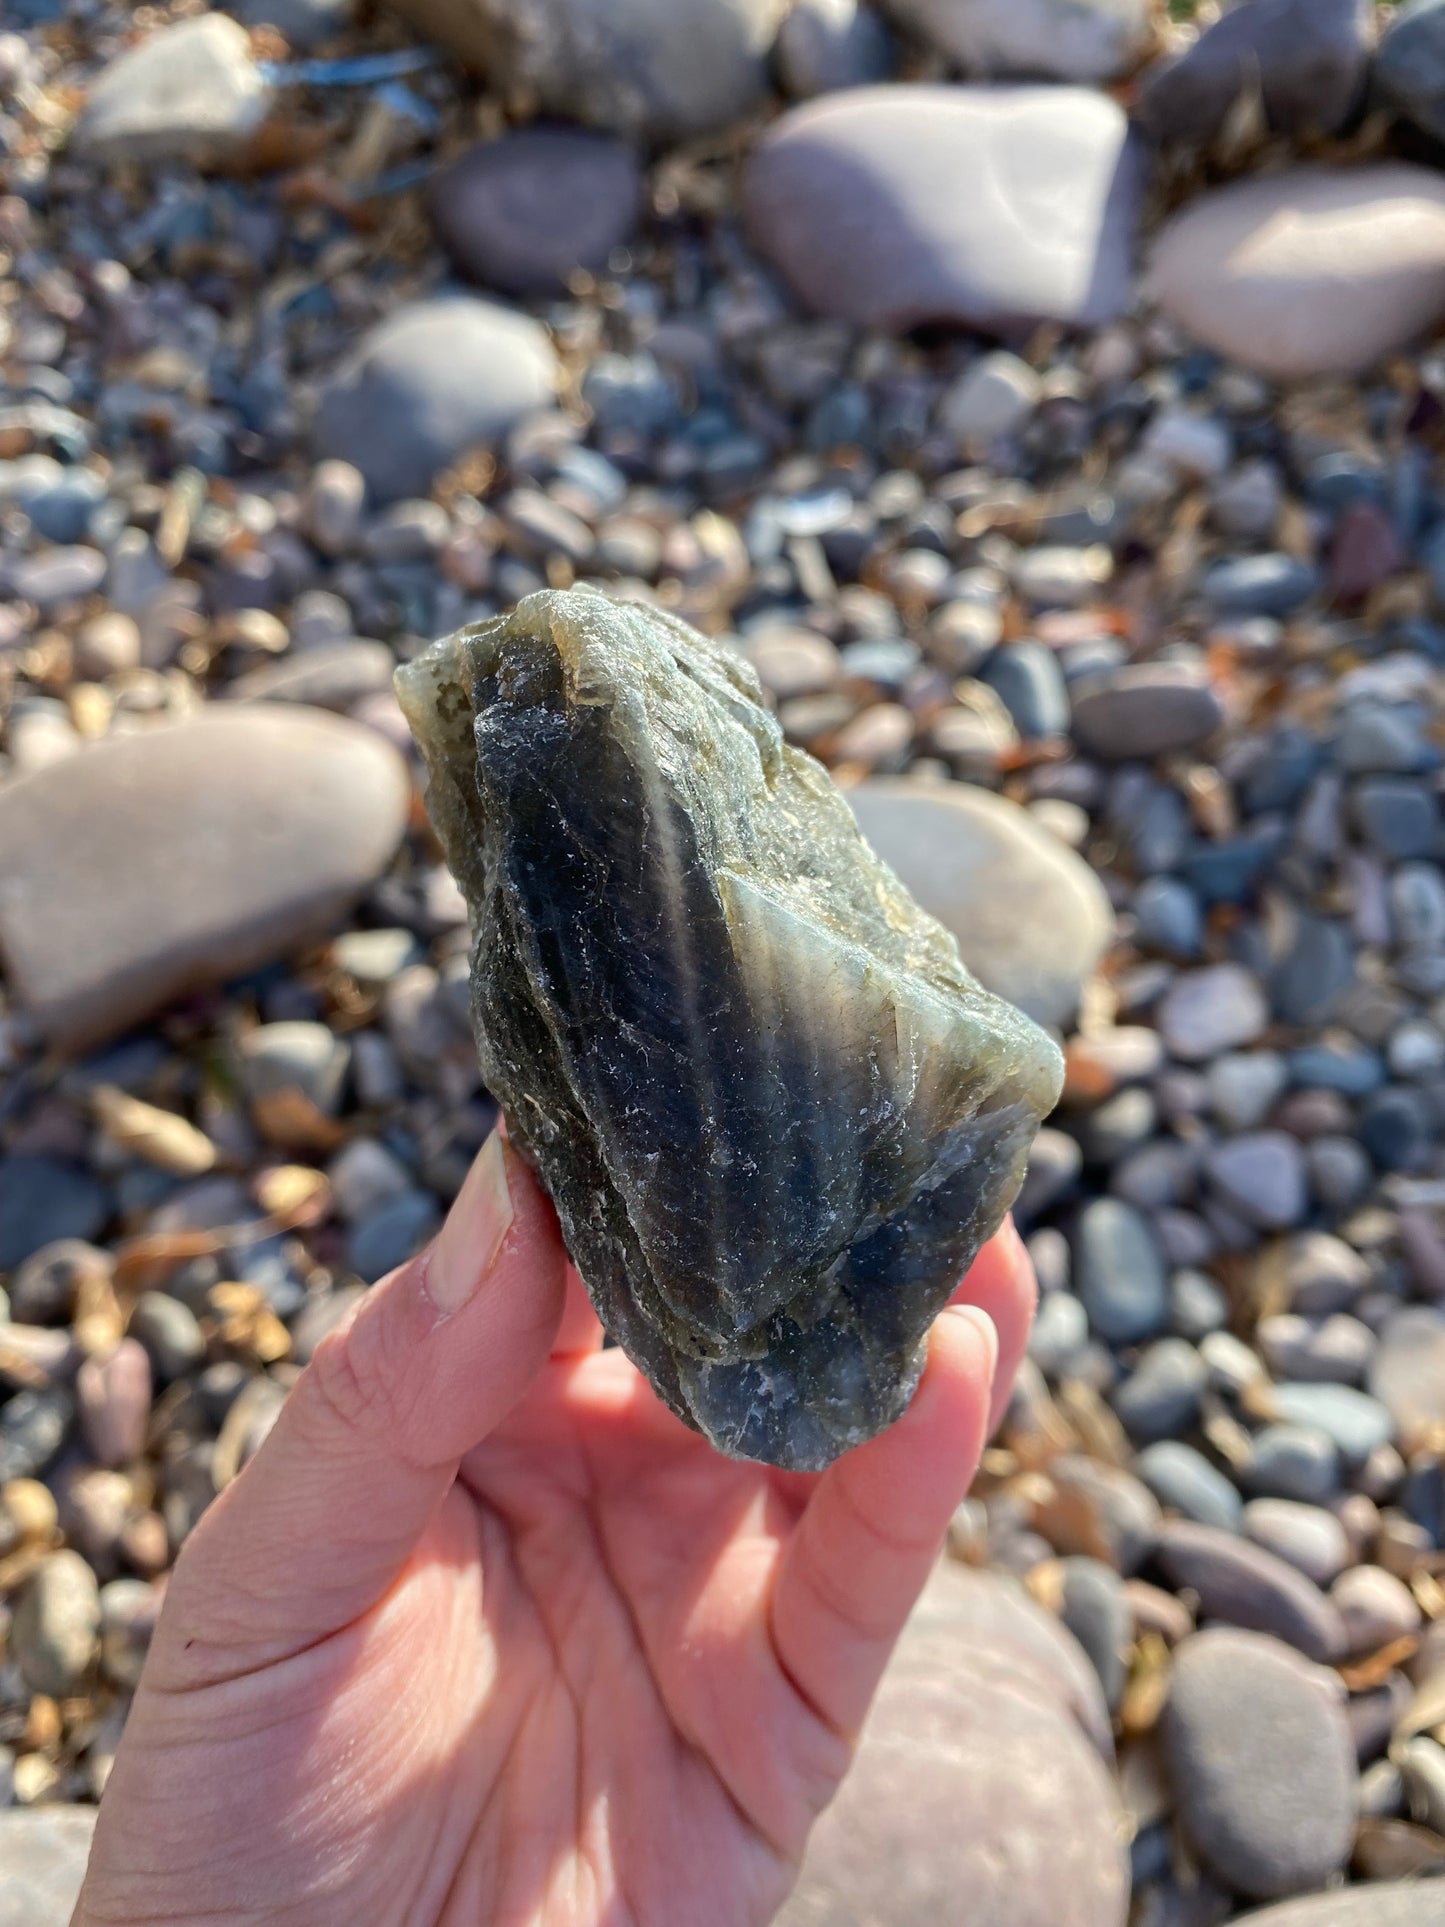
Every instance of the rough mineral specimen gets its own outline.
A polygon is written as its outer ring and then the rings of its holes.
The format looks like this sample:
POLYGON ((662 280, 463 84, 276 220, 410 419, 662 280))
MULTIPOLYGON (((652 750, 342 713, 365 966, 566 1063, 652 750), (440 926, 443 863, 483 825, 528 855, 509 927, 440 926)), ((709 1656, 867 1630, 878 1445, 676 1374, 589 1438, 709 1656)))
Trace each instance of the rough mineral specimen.
POLYGON ((951 936, 920 909, 861 839, 845 800, 818 762, 786 745, 749 668, 735 654, 663 614, 583 591, 531 595, 510 615, 438 642, 398 674, 399 695, 431 770, 430 813, 473 913, 473 1011, 484 1076, 556 1204, 569 1249, 605 1325, 673 1409, 726 1453, 814 1471, 898 1418, 917 1383, 927 1328, 1016 1191, 1036 1125, 1057 1098, 1062 1059, 1049 1037, 967 974, 951 936))

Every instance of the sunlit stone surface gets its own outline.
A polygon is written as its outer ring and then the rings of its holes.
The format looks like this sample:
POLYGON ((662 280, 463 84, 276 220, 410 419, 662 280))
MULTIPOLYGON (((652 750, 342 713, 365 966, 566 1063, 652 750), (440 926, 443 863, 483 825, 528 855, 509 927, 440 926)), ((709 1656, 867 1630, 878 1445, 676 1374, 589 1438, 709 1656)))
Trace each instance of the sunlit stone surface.
POLYGON ((1047 1035, 968 976, 949 933, 923 913, 861 839, 846 803, 820 764, 784 743, 750 669, 736 656, 661 613, 580 592, 533 595, 510 616, 439 642, 398 675, 399 694, 431 770, 430 812, 474 915, 474 1016, 484 1075, 556 1203, 570 1250, 605 1324, 673 1409, 727 1453, 815 1470, 897 1418, 918 1381, 925 1330, 1014 1195, 1036 1126, 1057 1097, 1061 1058, 1047 1035))

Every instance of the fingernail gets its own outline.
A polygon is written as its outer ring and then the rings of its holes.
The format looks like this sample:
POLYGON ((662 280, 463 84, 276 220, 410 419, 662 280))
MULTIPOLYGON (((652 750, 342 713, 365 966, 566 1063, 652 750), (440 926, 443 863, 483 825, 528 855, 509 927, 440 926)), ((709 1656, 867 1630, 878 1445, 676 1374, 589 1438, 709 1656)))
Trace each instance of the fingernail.
POLYGON ((455 1315, 472 1297, 488 1276, 515 1217, 507 1176, 507 1153, 503 1139, 493 1132, 475 1160, 431 1252, 425 1276, 425 1290, 442 1316, 455 1315))
POLYGON ((968 1304, 956 1304, 948 1307, 949 1314, 962 1318, 974 1327, 984 1347, 987 1364, 987 1376, 990 1386, 996 1374, 999 1354, 999 1341, 997 1329, 991 1317, 979 1306, 968 1304))

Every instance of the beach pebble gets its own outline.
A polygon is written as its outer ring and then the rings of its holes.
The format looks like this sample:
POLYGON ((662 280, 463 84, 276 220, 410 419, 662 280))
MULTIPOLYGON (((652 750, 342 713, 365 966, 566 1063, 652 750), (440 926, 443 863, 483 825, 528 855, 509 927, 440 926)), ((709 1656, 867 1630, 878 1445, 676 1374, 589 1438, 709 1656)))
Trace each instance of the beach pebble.
POLYGON ((1159 1007, 1158 1022, 1171 1054, 1183 1062, 1198 1063, 1257 1040, 1268 1023, 1268 1007, 1258 980, 1245 968, 1236 964, 1221 964, 1181 974, 1171 985, 1159 1007))
POLYGON ((1222 131, 1228 115, 1244 92, 1258 88, 1266 124, 1273 132, 1300 137, 1335 133, 1344 125, 1362 96, 1372 40, 1370 8, 1360 0, 1248 0, 1225 13, 1180 57, 1149 72, 1136 106, 1136 118, 1160 145, 1193 148, 1207 147, 1222 131))
POLYGON ((439 240, 464 278, 517 298, 561 293, 576 270, 602 271, 614 249, 628 240, 642 210, 643 182, 638 160, 627 145, 587 130, 533 125, 468 149, 434 178, 429 191, 429 212, 439 240))
POLYGON ((1421 1611, 1409 1589, 1392 1574, 1375 1565, 1360 1565, 1340 1573, 1329 1594, 1344 1623, 1350 1654, 1370 1653, 1416 1632, 1421 1624, 1421 1611))
POLYGON ((1146 1219, 1130 1205, 1108 1197, 1093 1199, 1079 1215, 1072 1238, 1076 1291, 1085 1307, 1092 1330, 1108 1343, 1135 1343, 1159 1333, 1168 1321, 1169 1283, 1162 1255, 1146 1219))
POLYGON ((1191 1445, 1171 1439, 1148 1445, 1135 1457, 1133 1470, 1147 1484, 1161 1504, 1198 1523, 1213 1526, 1227 1532, 1238 1532, 1244 1504, 1232 1481, 1191 1445))
POLYGON ((98 1652, 100 1625, 99 1589, 93 1572, 77 1552, 67 1549, 47 1554, 29 1580, 16 1605, 11 1628, 11 1652, 28 1689, 63 1699, 78 1689, 98 1652))
POLYGON ((1297 1140, 1280 1131, 1260 1131, 1229 1139, 1213 1148, 1204 1161, 1210 1183, 1225 1206, 1251 1224, 1268 1229, 1286 1229, 1303 1219, 1307 1204, 1307 1181, 1303 1153, 1297 1140))
POLYGON ((893 37, 883 19, 865 0, 796 0, 780 26, 773 55, 775 69, 784 93, 801 100, 890 78, 896 60, 893 37))
POLYGON ((995 988, 1041 1022, 1061 1023, 1076 1006, 1084 983, 1108 945, 1114 921, 1107 900, 1088 867, 1032 821, 1020 807, 972 786, 924 787, 901 780, 877 780, 859 784, 848 796, 866 838, 926 908, 956 935, 965 962, 988 988, 995 988))
POLYGON ((891 0, 901 22, 972 76, 986 79, 1016 75, 1098 84, 1117 78, 1132 66, 1148 42, 1149 16, 1143 0, 983 0, 960 6, 955 0, 891 0))
POLYGON ((1044 391, 1041 379, 1031 366, 1015 355, 999 349, 978 359, 945 393, 940 408, 940 424, 962 450, 984 452, 1000 438, 1013 434, 1030 418, 1044 391))
POLYGON ((10 1156, 0 1160, 0 1271, 10 1271, 57 1241, 86 1241, 99 1232, 111 1216, 111 1205, 106 1192, 89 1173, 72 1164, 44 1156, 10 1156))
POLYGON ((166 25, 116 57, 93 83, 72 140, 77 152, 99 161, 150 164, 179 159, 217 163, 238 158, 250 145, 271 105, 272 89, 251 54, 248 36, 239 24, 220 12, 166 25))
POLYGON ((1216 1630, 1199 1633, 1177 1649, 1162 1731, 1184 1827, 1206 1864, 1228 1886, 1255 1899, 1268 1899, 1316 1888, 1344 1866, 1352 1842, 1356 1775, 1354 1751, 1336 1680, 1259 1633, 1216 1630))
POLYGON ((1392 1312, 1380 1331, 1380 1343, 1369 1372, 1369 1389, 1388 1412, 1404 1441, 1422 1439, 1445 1421, 1445 1308, 1411 1305, 1392 1312))
POLYGON ((1386 18, 1373 69, 1374 87, 1381 101, 1394 113, 1435 141, 1445 139, 1445 11, 1438 0, 1414 0, 1386 18))
POLYGON ((349 463, 363 475, 369 496, 378 504, 426 494, 437 474, 468 451, 494 443, 523 416, 549 406, 556 378, 556 355, 543 329, 529 317, 496 303, 466 295, 442 295, 398 307, 366 335, 323 386, 312 436, 316 455, 349 463))
POLYGON ((1155 1557, 1172 1584, 1189 1587, 1199 1597, 1201 1613, 1208 1619, 1269 1634, 1324 1665, 1341 1658, 1347 1642, 1342 1619, 1323 1593, 1294 1567, 1264 1549, 1214 1528, 1183 1520, 1166 1521, 1159 1529, 1155 1557))
POLYGON ((98 1466, 119 1468, 138 1456, 143 1449, 149 1417, 152 1381, 149 1359, 143 1347, 133 1338, 124 1338, 108 1357, 87 1359, 75 1378, 77 1406, 82 1433, 98 1466))
POLYGON ((1118 1796, 1097 1751, 1108 1730, 1098 1685, 1074 1641, 1004 1576, 951 1567, 938 1575, 923 1596, 886 1674, 845 1786, 812 1832, 798 1887, 778 1917, 780 1927, 810 1927, 822 1920, 899 1927, 946 1916, 963 1892, 996 1927, 1120 1927, 1127 1907, 1127 1857, 1118 1845, 1118 1796))
POLYGON ((750 161, 744 188, 744 218, 753 242, 810 310, 868 327, 901 329, 922 321, 951 321, 988 330, 1031 321, 1085 322, 1103 320, 1127 304, 1140 178, 1123 112, 1104 96, 1082 89, 1024 87, 974 88, 914 84, 850 90, 794 109, 775 122, 750 161), (940 195, 940 179, 988 178, 992 191, 987 197, 940 195))
POLYGON ((1445 182, 1426 168, 1391 162, 1348 168, 1304 166, 1206 191, 1167 221, 1155 244, 1150 271, 1153 291, 1172 320, 1216 351, 1279 380, 1360 372, 1433 325, 1445 309, 1445 182))
POLYGON ((1102 683, 1076 693, 1073 702, 1073 732, 1084 751, 1104 761, 1136 760, 1183 751, 1213 734, 1223 719, 1223 708, 1206 674, 1183 664, 1157 663, 1122 668, 1102 683))
POLYGON ((252 705, 212 709, 190 721, 109 739, 57 770, 0 792, 0 842, 15 855, 0 883, 0 940, 17 990, 51 1040, 70 1049, 114 1035, 182 992, 223 981, 329 931, 389 860, 403 829, 408 785, 398 753, 365 729, 307 709, 252 705))
POLYGON ((723 128, 758 104, 768 85, 767 55, 786 8, 781 0, 464 0, 397 0, 397 10, 450 47, 465 62, 508 94, 534 96, 548 113, 604 128, 657 139, 681 138, 723 128))
POLYGON ((1097 1559, 1075 1556, 1061 1561, 1062 1600, 1060 1618, 1085 1651, 1097 1674, 1106 1705, 1111 1712, 1117 1708, 1126 1682, 1126 1658, 1132 1641, 1133 1615, 1122 1580, 1113 1568, 1097 1559))
POLYGON ((1181 1337, 1163 1337, 1142 1351, 1134 1368, 1112 1394, 1114 1410, 1132 1439, 1145 1443, 1173 1438, 1192 1429, 1197 1418, 1208 1371, 1197 1350, 1181 1337))
POLYGON ((44 1803, 24 1810, 0 1811, 0 1903, 17 1927, 62 1927, 71 1919, 84 1880, 96 1815, 94 1808, 44 1803))

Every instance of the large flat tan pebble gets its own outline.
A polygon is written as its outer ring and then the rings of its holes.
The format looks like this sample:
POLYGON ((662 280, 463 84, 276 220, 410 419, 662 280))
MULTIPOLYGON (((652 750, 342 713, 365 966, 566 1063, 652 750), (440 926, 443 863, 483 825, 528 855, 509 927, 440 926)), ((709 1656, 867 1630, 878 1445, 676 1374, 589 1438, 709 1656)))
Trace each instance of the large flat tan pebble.
POLYGON ((1380 164, 1351 169, 1305 166, 1227 186, 1197 198, 1165 226, 1155 246, 1148 275, 1148 287, 1170 317, 1206 345, 1252 369, 1282 380, 1359 372, 1411 342, 1445 314, 1445 175, 1407 164, 1380 164))
POLYGON ((1083 325, 1117 314, 1128 304, 1142 170, 1123 112, 1110 98, 1084 88, 885 85, 846 91, 796 108, 778 119, 753 157, 745 178, 743 212, 750 238, 800 298, 821 315, 894 330, 928 322, 956 322, 1003 331, 1041 320, 1083 325))
POLYGON ((392 857, 405 826, 409 789, 405 764, 394 749, 366 728, 313 710, 258 704, 211 711, 188 721, 112 738, 0 790, 0 944, 18 996, 50 1040, 65 1049, 81 1048, 118 1034, 183 994, 222 983, 330 932, 392 857))

